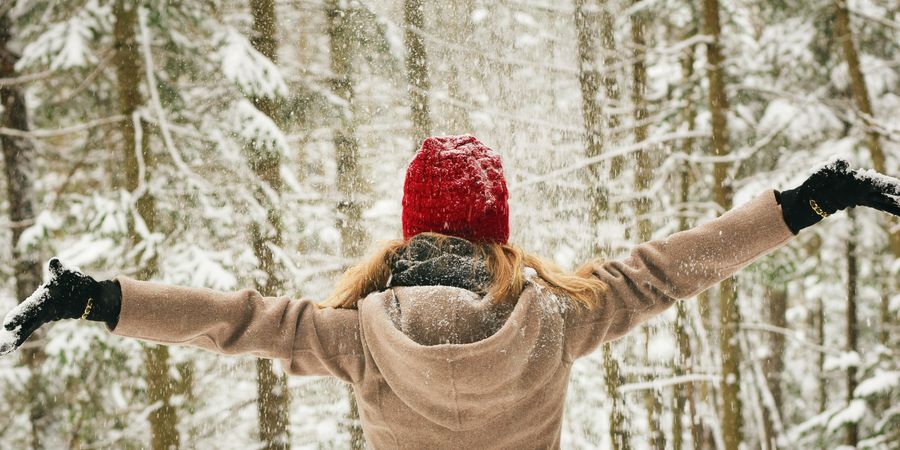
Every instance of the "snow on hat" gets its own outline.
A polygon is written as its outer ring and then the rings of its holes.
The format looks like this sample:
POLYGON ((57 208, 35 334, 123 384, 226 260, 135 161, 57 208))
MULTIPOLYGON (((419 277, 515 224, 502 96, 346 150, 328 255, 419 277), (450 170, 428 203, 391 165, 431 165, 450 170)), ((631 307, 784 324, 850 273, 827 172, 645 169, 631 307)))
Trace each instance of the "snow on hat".
POLYGON ((508 214, 508 192, 503 173, 500 155, 480 142, 473 135, 430 137, 426 139, 408 167, 404 185, 402 220, 404 239, 409 238, 423 232, 435 232, 458 237, 475 242, 506 243, 509 235, 508 214))

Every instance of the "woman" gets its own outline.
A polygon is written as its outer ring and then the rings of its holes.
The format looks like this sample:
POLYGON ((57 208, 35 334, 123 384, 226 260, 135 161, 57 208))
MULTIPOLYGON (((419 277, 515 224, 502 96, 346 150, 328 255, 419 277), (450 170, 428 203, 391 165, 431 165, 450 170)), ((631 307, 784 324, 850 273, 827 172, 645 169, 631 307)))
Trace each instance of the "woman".
POLYGON ((569 275, 508 243, 508 195, 499 156, 470 135, 427 138, 408 168, 405 181, 402 218, 404 239, 391 242, 364 262, 346 272, 332 296, 321 305, 308 300, 262 297, 252 289, 229 293, 159 284, 122 277, 100 282, 50 260, 51 280, 7 316, 4 325, 7 341, 0 349, 4 354, 18 346, 41 324, 68 317, 104 321, 113 334, 167 344, 190 345, 225 354, 248 354, 282 360, 284 369, 291 375, 331 375, 354 385, 366 440, 372 448, 558 448, 566 389, 572 363, 607 342, 618 338, 679 300, 695 295, 791 239, 796 233, 840 209, 863 205, 900 215, 900 180, 849 169, 842 160, 823 167, 796 189, 764 192, 750 202, 696 228, 637 246, 626 260, 605 262, 593 261, 569 275))

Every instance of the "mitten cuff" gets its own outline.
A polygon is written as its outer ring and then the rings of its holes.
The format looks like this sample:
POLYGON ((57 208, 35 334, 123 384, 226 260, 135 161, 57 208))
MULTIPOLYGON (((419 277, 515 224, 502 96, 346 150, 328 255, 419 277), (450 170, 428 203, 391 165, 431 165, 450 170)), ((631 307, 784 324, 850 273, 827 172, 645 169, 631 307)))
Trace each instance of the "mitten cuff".
POLYGON ((115 328, 118 322, 121 306, 121 288, 118 280, 106 280, 98 282, 97 291, 94 296, 90 312, 88 313, 87 320, 106 322, 107 326, 111 330, 115 328))
POLYGON ((802 189, 798 188, 779 192, 775 190, 775 198, 782 207, 782 211, 785 222, 790 230, 796 235, 801 230, 817 223, 823 219, 822 215, 817 214, 810 205, 808 196, 804 194, 802 189))

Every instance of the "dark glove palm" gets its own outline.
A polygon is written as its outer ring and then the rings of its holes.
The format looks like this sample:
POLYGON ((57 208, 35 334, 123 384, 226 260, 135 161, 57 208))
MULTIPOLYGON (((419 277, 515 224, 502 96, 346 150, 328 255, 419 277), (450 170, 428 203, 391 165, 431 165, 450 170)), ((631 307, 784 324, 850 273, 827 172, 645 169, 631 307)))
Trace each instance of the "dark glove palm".
POLYGON ((778 193, 778 199, 781 204, 785 221, 791 230, 796 234, 802 229, 812 225, 823 219, 823 215, 816 211, 829 215, 849 207, 862 206, 869 207, 900 216, 900 180, 870 171, 850 169, 848 162, 844 160, 837 160, 816 171, 799 187, 778 193))
MULTIPOLYGON (((90 313, 87 318, 93 320, 106 320, 110 315, 111 303, 109 299, 118 288, 118 284, 113 281, 100 282, 78 271, 65 268, 58 259, 54 258, 49 261, 50 280, 41 286, 28 298, 7 314, 3 324, 2 337, 0 341, 0 355, 8 353, 19 347, 33 332, 46 323, 59 320, 80 318, 85 311, 89 298, 93 299, 90 313)), ((116 308, 114 317, 118 318, 118 308, 116 308)))

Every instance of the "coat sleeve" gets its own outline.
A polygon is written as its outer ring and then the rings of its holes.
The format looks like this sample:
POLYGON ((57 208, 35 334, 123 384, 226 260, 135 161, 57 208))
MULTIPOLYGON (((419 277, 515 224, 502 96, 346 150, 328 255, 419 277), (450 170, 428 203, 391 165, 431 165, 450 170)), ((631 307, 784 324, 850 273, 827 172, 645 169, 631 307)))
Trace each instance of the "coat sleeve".
POLYGON ((361 379, 364 368, 364 357, 360 336, 357 310, 326 308, 320 308, 311 300, 292 300, 286 297, 263 297, 257 291, 248 289, 232 292, 223 292, 134 280, 120 275, 118 279, 122 289, 121 309, 118 322, 111 332, 116 335, 141 339, 157 343, 192 346, 222 354, 248 354, 263 358, 281 360, 284 370, 290 375, 330 375, 351 383, 361 379))
POLYGON ((785 223, 773 191, 767 191, 749 202, 697 227, 636 246, 626 259, 598 263, 594 268, 593 275, 605 282, 609 289, 595 308, 573 310, 566 319, 566 355, 571 360, 587 355, 602 344, 619 338, 635 327, 664 311, 676 301, 694 296, 728 277, 761 256, 781 246, 794 236, 785 223))

